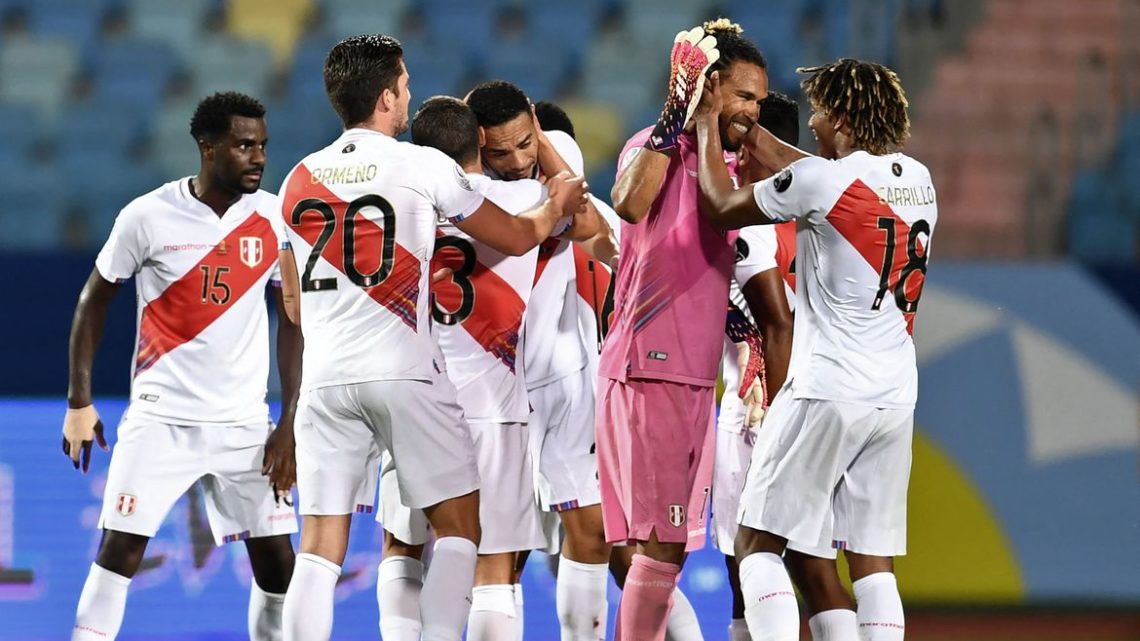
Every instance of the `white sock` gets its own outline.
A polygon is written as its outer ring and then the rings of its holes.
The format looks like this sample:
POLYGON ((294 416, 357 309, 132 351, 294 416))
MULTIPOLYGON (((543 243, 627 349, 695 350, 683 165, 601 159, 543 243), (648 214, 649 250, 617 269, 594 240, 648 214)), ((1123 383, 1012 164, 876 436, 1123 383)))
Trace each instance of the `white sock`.
POLYGON ((703 636, 700 625, 693 607, 678 586, 673 593, 673 605, 667 621, 666 636, 667 641, 703 641, 703 636))
POLYGON ((334 598, 336 584, 341 572, 340 566, 315 554, 301 553, 296 556, 295 568, 285 597, 282 618, 285 641, 326 641, 330 639, 333 622, 334 598))
POLYGON ((517 632, 515 599, 513 584, 477 586, 473 588, 471 609, 468 620, 467 641, 502 641, 513 638, 517 632))
POLYGON ((809 625, 813 641, 859 641, 858 631, 855 612, 847 609, 834 609, 817 613, 809 619, 809 625))
POLYGON ((78 603, 75 622, 70 641, 113 641, 119 632, 124 614, 128 589, 131 580, 92 563, 78 603))
POLYGON ((377 583, 377 599, 380 617, 379 622, 381 637, 387 641, 419 641, 422 629, 420 618, 420 596, 423 585, 424 568, 420 560, 406 556, 391 556, 383 559, 378 568, 377 583))
POLYGON ((561 555, 559 560, 558 573, 556 581, 556 599, 557 613, 561 628, 561 641, 598 641, 605 638, 608 611, 606 600, 606 593, 608 578, 608 564, 589 564, 576 562, 561 555))
POLYGON ((248 613, 248 633, 251 641, 283 641, 282 618, 285 594, 270 593, 263 591, 257 584, 255 579, 251 583, 250 597, 248 613))
POLYGON ((472 592, 477 552, 475 542, 459 537, 444 537, 436 541, 431 569, 427 572, 422 591, 420 609, 423 626, 422 641, 460 641, 472 604, 472 592))
POLYGON ((751 641, 751 637, 748 631, 747 625, 744 619, 732 619, 729 628, 729 641, 751 641))
POLYGON ((745 618, 753 641, 798 641, 800 624, 798 606, 791 581, 780 556, 770 553, 753 553, 740 561, 740 580, 745 603, 745 618))
POLYGON ((895 575, 889 571, 869 575, 857 581, 853 585, 857 608, 857 618, 859 637, 862 641, 900 641, 904 638, 905 624, 903 609, 895 575))
POLYGON ((525 618, 524 615, 525 611, 524 604, 523 589, 521 583, 516 583, 513 587, 516 610, 516 622, 517 634, 515 638, 516 641, 522 641, 524 638, 524 632, 525 628, 524 623, 525 618))

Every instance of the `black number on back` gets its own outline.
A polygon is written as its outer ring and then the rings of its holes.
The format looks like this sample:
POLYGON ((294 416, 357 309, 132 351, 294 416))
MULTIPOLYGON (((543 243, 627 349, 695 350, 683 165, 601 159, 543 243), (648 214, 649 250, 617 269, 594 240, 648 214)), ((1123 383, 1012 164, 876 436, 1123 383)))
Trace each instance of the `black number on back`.
MULTIPOLYGON (((395 213, 390 203, 379 195, 364 195, 348 203, 344 219, 342 238, 344 262, 344 272, 351 282, 360 287, 367 288, 382 284, 392 272, 395 254, 395 213), (370 274, 362 274, 356 266, 357 254, 376 256, 375 247, 367 247, 358 252, 356 245, 357 216, 364 207, 375 207, 382 212, 383 236, 379 249, 379 267, 370 274)), ((291 224, 295 227, 300 227, 304 214, 316 211, 322 218, 322 227, 307 261, 301 279, 302 292, 337 290, 336 277, 313 279, 312 272, 320 256, 336 231, 337 223, 334 207, 321 198, 307 198, 297 203, 291 214, 291 224)))
MULTIPOLYGON (((916 272, 926 275, 928 257, 924 248, 920 254, 919 240, 921 235, 925 235, 928 243, 930 235, 930 226, 927 221, 920 219, 912 223, 907 240, 907 261, 901 269, 898 280, 894 285, 894 295, 896 306, 904 313, 916 313, 923 287, 918 287, 913 300, 909 299, 906 292, 908 279, 916 272)), ((894 257, 896 245, 895 219, 883 216, 878 218, 877 227, 885 232, 885 245, 878 292, 871 308, 878 311, 891 286, 890 280, 894 265, 894 257)))
POLYGON ((475 302, 475 290, 470 278, 476 266, 476 250, 470 242, 462 238, 451 236, 443 236, 436 239, 433 252, 437 253, 446 248, 454 248, 462 254, 463 261, 459 268, 452 270, 451 279, 460 291, 460 302, 455 310, 447 310, 438 303, 438 296, 433 298, 432 317, 434 321, 440 324, 449 326, 461 323, 471 315, 475 302))

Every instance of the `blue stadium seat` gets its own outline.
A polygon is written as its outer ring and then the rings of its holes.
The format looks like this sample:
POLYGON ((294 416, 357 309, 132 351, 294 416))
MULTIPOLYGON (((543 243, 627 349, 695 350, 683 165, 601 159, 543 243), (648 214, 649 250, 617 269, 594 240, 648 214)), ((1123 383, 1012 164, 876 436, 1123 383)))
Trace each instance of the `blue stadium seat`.
POLYGON ((64 97, 69 89, 77 66, 75 49, 67 40, 58 38, 33 38, 8 39, 0 47, 0 100, 24 103, 34 105, 47 120, 52 120, 64 101, 64 97))
POLYGON ((530 39, 498 44, 490 50, 484 63, 484 77, 507 80, 519 85, 533 100, 544 100, 554 98, 559 88, 567 76, 569 60, 555 47, 530 39))
POLYGON ((4 194, 5 206, 0 209, 0 227, 6 231, 0 235, 0 250, 38 250, 55 248, 60 244, 65 202, 64 194, 59 189, 59 175, 49 166, 30 166, 25 163, 4 172, 0 179, 0 193, 4 194))
POLYGON ((22 156, 30 152, 37 143, 41 141, 41 137, 37 114, 35 108, 25 105, 0 103, 0 139, 3 143, 0 148, 13 154, 22 156))
POLYGON ((324 0, 323 5, 327 33, 337 40, 348 36, 366 33, 378 33, 395 34, 408 5, 402 1, 368 2, 359 0, 324 0))
POLYGON ((147 133, 147 120, 138 106, 119 102, 102 102, 96 101, 76 105, 65 112, 55 132, 57 148, 62 153, 68 153, 72 150, 100 149, 123 156, 131 147, 144 141, 147 133))
POLYGON ((454 49, 433 45, 424 40, 416 41, 411 40, 405 43, 405 63, 409 72, 413 108, 424 100, 434 95, 461 95, 468 87, 461 86, 462 81, 467 78, 469 70, 466 57, 454 49))
POLYGON ((106 11, 106 3, 100 0, 36 0, 27 4, 29 25, 33 31, 41 35, 62 37, 71 42, 75 48, 86 55, 93 51, 106 11))
POLYGON ((192 56, 197 50, 206 18, 215 7, 215 0, 124 0, 133 33, 138 37, 167 43, 184 58, 192 56))
POLYGON ((1069 248, 1072 255, 1080 259, 1091 261, 1125 261, 1134 260, 1136 256, 1136 241, 1135 224, 1124 216, 1121 210, 1121 193, 1118 183, 1099 171, 1084 171, 1079 174, 1073 186, 1069 208, 1069 248))
POLYGON ((529 11, 528 30, 544 42, 556 43, 569 57, 569 63, 575 68, 581 64, 585 52, 595 38, 595 34, 601 17, 601 4, 587 2, 581 7, 565 2, 543 2, 535 4, 529 11))
POLYGON ((172 51, 163 42, 133 39, 127 39, 107 44, 98 50, 94 64, 94 92, 97 99, 134 103, 148 111, 157 107, 169 82, 178 70, 178 64, 172 51))
POLYGON ((292 101, 310 100, 327 102, 323 78, 324 61, 333 45, 338 41, 334 38, 324 34, 317 34, 302 41, 296 49, 289 76, 289 96, 292 101))
POLYGON ((440 43, 447 43, 449 47, 462 47, 465 53, 481 58, 486 51, 493 48, 495 27, 499 12, 499 7, 466 2, 459 2, 433 9, 428 5, 422 12, 428 35, 440 43))
POLYGON ((149 167, 133 163, 120 163, 114 172, 109 172, 98 185, 91 187, 80 195, 80 210, 84 212, 89 228, 89 238, 94 246, 101 245, 109 234, 116 217, 123 207, 136 198, 155 189, 165 182, 176 177, 164 178, 149 167))
POLYGON ((221 36, 217 36, 200 42, 193 56, 186 60, 193 79, 193 94, 200 97, 219 91, 239 91, 264 100, 267 96, 274 69, 274 64, 270 50, 264 44, 221 36))

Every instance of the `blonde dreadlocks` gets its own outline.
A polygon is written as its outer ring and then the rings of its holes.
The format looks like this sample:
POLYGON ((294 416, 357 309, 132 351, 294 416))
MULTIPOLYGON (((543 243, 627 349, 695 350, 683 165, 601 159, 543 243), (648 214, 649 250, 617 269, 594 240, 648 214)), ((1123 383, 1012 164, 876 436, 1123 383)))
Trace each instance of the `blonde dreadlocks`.
POLYGON ((897 75, 894 71, 880 64, 845 58, 823 66, 796 69, 798 73, 811 74, 800 84, 813 108, 821 110, 832 118, 845 117, 855 147, 876 155, 891 153, 903 145, 909 135, 908 101, 897 75))

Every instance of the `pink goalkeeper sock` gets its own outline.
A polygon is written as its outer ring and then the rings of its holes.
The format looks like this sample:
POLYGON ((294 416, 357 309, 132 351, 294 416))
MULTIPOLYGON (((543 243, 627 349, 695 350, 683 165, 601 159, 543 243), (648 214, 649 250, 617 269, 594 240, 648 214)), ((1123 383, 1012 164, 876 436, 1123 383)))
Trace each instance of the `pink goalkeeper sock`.
POLYGON ((672 596, 680 569, 678 565, 654 560, 647 556, 639 554, 634 556, 623 590, 620 619, 624 641, 664 641, 669 612, 672 606, 672 596))

